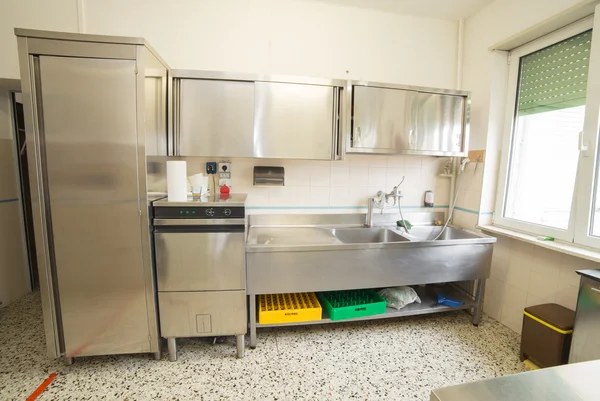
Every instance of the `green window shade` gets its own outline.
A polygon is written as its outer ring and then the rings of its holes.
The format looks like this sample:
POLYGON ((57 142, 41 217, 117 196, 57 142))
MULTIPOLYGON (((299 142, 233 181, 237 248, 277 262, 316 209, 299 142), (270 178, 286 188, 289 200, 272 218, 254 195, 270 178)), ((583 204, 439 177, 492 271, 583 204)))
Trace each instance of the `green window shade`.
POLYGON ((592 32, 590 30, 523 57, 520 63, 520 74, 518 98, 518 115, 520 116, 584 105, 585 103, 592 32))

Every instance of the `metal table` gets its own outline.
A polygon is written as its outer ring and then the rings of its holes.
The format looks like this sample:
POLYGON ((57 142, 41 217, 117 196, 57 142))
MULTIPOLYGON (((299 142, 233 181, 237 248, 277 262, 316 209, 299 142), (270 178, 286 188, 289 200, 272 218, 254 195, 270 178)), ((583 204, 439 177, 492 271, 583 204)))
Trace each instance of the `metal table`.
POLYGON ((595 401, 600 400, 600 386, 597 385, 600 378, 600 360, 574 364, 566 365, 502 377, 437 389, 432 391, 430 401, 550 401, 595 401))

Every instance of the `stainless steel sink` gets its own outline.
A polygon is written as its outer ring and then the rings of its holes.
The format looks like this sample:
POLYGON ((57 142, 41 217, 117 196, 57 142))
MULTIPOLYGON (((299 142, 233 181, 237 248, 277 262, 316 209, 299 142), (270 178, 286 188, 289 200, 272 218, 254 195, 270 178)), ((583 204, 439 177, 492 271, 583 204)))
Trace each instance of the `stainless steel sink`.
POLYGON ((408 239, 391 230, 383 228, 349 228, 345 229, 331 229, 332 234, 342 242, 347 244, 368 243, 381 243, 400 242, 411 241, 408 239))

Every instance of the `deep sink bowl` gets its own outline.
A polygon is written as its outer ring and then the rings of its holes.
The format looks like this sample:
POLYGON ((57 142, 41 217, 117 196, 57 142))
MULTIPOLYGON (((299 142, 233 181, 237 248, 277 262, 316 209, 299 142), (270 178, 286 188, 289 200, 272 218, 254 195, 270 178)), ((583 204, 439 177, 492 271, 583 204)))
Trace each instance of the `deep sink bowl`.
MULTIPOLYGON (((413 241, 430 241, 435 239, 442 229, 444 227, 434 226, 415 226, 410 229, 408 234, 403 234, 410 238, 413 241)), ((454 227, 447 227, 442 234, 437 240, 439 241, 448 240, 473 239, 481 238, 473 233, 454 227)), ((397 228, 400 230, 405 230, 402 228, 397 228)))
POLYGON ((332 234, 342 242, 347 244, 368 243, 381 243, 400 242, 411 241, 408 239, 391 230, 383 228, 350 228, 346 229, 331 229, 332 234))

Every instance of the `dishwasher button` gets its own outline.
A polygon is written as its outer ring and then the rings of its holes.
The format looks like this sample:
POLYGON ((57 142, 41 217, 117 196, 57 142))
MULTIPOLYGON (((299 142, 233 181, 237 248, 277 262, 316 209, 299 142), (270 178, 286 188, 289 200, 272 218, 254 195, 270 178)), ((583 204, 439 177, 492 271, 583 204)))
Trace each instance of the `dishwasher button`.
POLYGON ((232 212, 230 211, 232 210, 227 208, 223 210, 225 211, 223 212, 225 216, 230 216, 232 212))
POLYGON ((215 211, 214 208, 210 208, 206 209, 206 212, 205 212, 207 216, 212 217, 215 215, 215 211))

